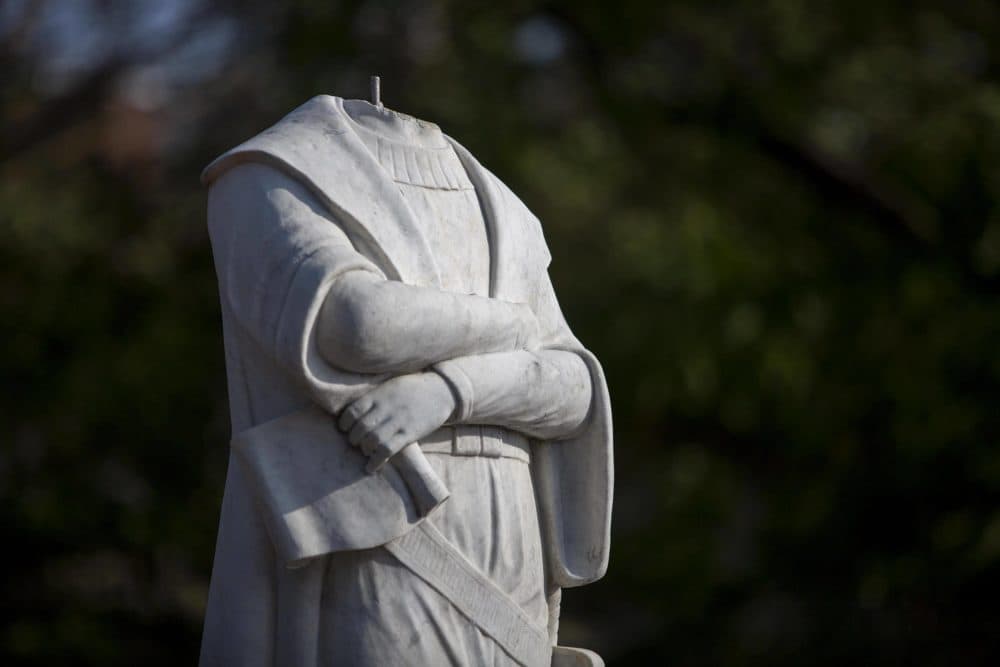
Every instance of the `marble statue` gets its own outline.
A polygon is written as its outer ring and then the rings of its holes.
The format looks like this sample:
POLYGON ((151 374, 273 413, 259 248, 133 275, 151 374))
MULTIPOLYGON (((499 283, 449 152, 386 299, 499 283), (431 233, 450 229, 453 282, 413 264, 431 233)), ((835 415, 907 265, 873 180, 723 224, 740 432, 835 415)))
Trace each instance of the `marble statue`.
POLYGON ((233 437, 201 649, 202 666, 603 665, 594 652, 557 645, 560 589, 595 582, 607 568, 613 474, 610 404, 601 366, 571 333, 560 311, 547 271, 550 258, 539 221, 509 189, 437 126, 369 102, 321 95, 305 103, 269 129, 219 157, 202 173, 209 190, 208 223, 220 290, 233 437))

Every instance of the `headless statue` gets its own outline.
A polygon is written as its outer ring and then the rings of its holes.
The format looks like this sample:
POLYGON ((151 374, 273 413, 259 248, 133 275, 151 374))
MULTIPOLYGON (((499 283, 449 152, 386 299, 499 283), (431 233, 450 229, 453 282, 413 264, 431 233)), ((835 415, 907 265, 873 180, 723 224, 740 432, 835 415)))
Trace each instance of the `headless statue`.
POLYGON ((208 220, 222 303, 233 440, 200 657, 202 666, 459 665, 601 665, 594 652, 557 646, 560 590, 598 580, 607 568, 613 472, 610 404, 600 364, 572 335, 561 313, 547 272, 550 256, 538 221, 510 190, 437 126, 364 101, 316 96, 273 127, 215 160, 202 175, 210 187, 208 220))

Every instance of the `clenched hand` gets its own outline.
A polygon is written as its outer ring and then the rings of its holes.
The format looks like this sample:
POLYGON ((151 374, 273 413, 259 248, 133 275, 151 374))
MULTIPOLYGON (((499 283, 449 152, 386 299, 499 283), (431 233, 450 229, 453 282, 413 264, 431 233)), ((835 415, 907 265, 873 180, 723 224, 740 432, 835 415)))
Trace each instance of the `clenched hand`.
POLYGON ((417 441, 441 427, 455 410, 455 399, 446 382, 434 372, 422 372, 395 377, 383 383, 345 408, 339 417, 338 426, 348 437, 349 441, 369 457, 368 472, 374 472, 381 468, 384 463, 410 443, 417 441))

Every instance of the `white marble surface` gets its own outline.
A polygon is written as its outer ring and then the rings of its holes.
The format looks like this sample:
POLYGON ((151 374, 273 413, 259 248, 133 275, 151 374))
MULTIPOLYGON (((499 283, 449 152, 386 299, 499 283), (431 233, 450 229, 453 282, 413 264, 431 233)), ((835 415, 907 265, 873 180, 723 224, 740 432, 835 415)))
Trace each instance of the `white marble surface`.
POLYGON ((220 524, 201 658, 202 665, 460 664, 600 664, 596 654, 551 646, 557 641, 559 589, 600 579, 607 566, 612 478, 610 406, 600 364, 570 333, 547 275, 549 256, 539 222, 510 191, 436 125, 357 101, 319 95, 270 129, 215 160, 202 175, 209 189, 209 227, 220 285, 234 441, 220 524))

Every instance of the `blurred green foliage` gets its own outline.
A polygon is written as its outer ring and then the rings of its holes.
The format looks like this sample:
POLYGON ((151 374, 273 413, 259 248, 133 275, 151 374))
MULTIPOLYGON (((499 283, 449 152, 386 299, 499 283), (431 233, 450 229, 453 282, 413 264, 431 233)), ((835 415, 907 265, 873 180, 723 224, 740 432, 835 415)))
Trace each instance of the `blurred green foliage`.
POLYGON ((195 662, 224 476, 228 430, 220 320, 197 171, 214 155, 253 135, 317 92, 363 98, 369 73, 380 73, 387 105, 439 123, 512 186, 542 219, 554 258, 552 274, 569 322, 606 365, 616 416, 617 486, 612 565, 605 581, 565 595, 563 641, 601 650, 611 665, 991 664, 1000 654, 1000 350, 1000 10, 994 2, 765 1, 699 2, 514 2, 489 6, 455 2, 51 2, 11 1, 0 10, 0 312, 3 380, 0 509, 6 555, 0 626, 0 659, 5 664, 175 665, 195 662))

